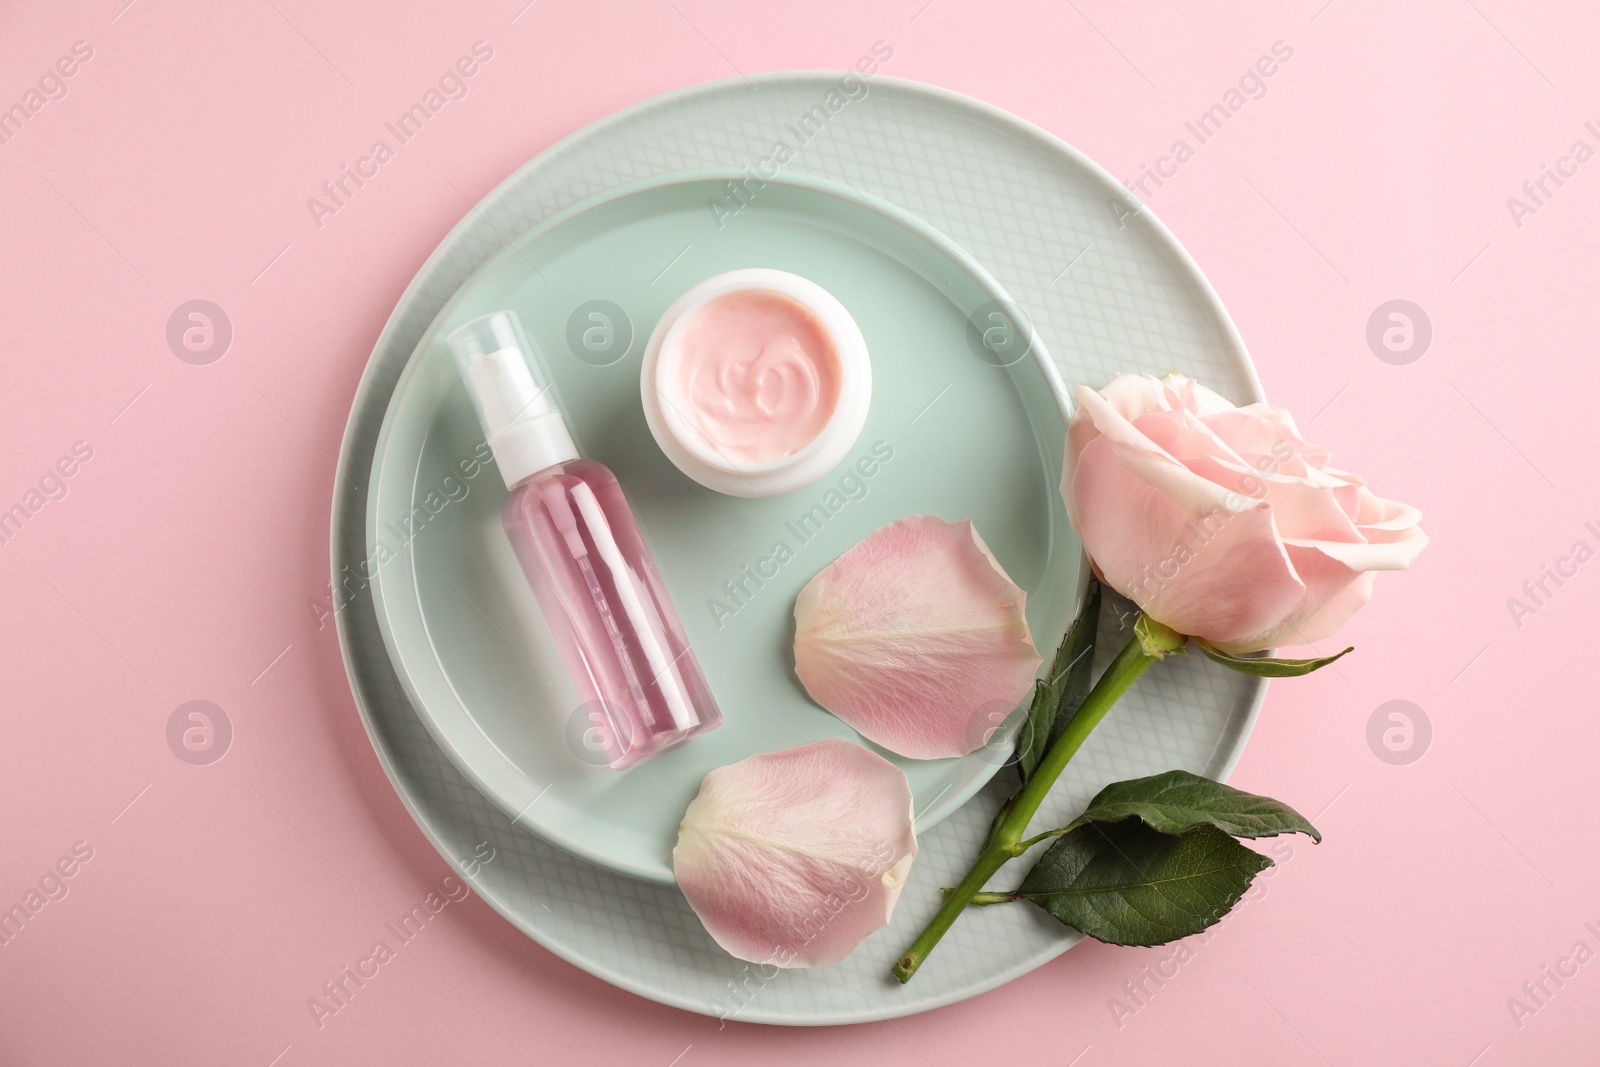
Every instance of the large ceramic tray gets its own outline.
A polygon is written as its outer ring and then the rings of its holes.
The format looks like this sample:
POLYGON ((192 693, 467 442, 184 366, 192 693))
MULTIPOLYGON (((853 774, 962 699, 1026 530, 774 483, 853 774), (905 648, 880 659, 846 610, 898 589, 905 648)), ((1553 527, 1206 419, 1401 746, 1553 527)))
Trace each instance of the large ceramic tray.
MULTIPOLYGON (((883 77, 844 84, 834 72, 736 78, 667 94, 603 119, 541 153, 475 206, 436 250, 403 295, 377 344, 357 392, 341 452, 332 535, 334 582, 353 593, 338 613, 339 635, 355 700, 381 762, 419 826, 444 856, 462 866, 485 840, 496 849, 493 863, 466 866, 480 895, 518 928, 575 965, 642 996, 710 1015, 770 1023, 827 1024, 877 1020, 926 1010, 992 989, 1056 956, 1076 940, 1032 908, 989 908, 965 915, 910 986, 889 979, 888 967, 971 858, 998 803, 1011 787, 1008 771, 921 839, 921 852, 893 922, 838 966, 768 975, 727 956, 708 937, 675 888, 622 876, 584 861, 515 825, 462 775, 417 716, 391 664, 365 584, 367 494, 376 439, 397 380, 429 326, 467 277, 539 221, 588 196, 630 181, 702 167, 769 167, 779 141, 787 145, 782 173, 828 178, 900 206, 954 240, 984 266, 1029 314, 1066 383, 1101 384, 1119 371, 1186 371, 1241 403, 1259 398, 1259 389, 1236 331, 1204 277, 1168 232, 1110 176, 1061 141, 994 108, 948 92, 883 77)), ((1086 744, 1040 818, 1067 818, 1106 782, 1178 767, 1224 779, 1238 758, 1264 689, 1260 683, 1200 661, 1153 668, 1086 744)))
MULTIPOLYGON (((670 884, 679 821, 708 771, 754 755, 856 733, 810 701, 792 672, 793 603, 811 576, 873 530, 912 512, 971 521, 1026 597, 1030 628, 1041 648, 1052 648, 1077 610, 1083 556, 1058 491, 1068 405, 1053 362, 1032 333, 1003 313, 1009 299, 965 253, 914 216, 838 183, 796 177, 765 180, 743 201, 727 199, 739 172, 721 169, 645 179, 589 198, 534 227, 468 279, 426 332, 393 396, 376 451, 368 497, 368 554, 384 557, 370 586, 386 642, 412 704, 459 769, 508 816, 579 856, 624 874, 670 884), (621 773, 610 770, 586 742, 592 709, 580 702, 499 523, 506 494, 497 472, 476 462, 483 438, 444 338, 462 322, 507 307, 518 313, 553 376, 581 452, 610 466, 627 490, 693 646, 726 717, 717 730, 621 773), (702 487, 674 468, 651 438, 639 401, 642 337, 679 293, 710 275, 758 265, 800 273, 837 295, 863 331, 873 364, 872 407, 858 443, 834 471, 801 490, 765 499, 735 499, 702 487), (970 321, 984 321, 992 343, 986 346, 970 321)), ((915 760, 883 750, 910 778, 920 835, 970 799, 1004 762, 1021 708, 996 707, 982 724, 988 742, 963 759, 915 760)))

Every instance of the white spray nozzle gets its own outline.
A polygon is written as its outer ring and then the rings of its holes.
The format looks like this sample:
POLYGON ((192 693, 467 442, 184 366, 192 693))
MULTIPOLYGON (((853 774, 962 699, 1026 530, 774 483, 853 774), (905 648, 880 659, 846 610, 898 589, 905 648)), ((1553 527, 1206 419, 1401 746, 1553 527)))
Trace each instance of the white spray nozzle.
POLYGON ((449 334, 448 342, 484 432, 508 487, 537 471, 578 457, 561 413, 550 378, 514 312, 498 311, 468 322, 449 334))

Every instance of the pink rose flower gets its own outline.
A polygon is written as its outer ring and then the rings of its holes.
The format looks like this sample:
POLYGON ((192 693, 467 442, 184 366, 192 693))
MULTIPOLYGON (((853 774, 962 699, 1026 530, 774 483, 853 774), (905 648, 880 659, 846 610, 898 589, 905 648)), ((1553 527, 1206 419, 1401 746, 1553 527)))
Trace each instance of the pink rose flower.
POLYGON ((1359 476, 1331 467, 1327 449, 1305 443, 1289 413, 1260 402, 1239 408, 1189 378, 1122 374, 1099 393, 1081 386, 1067 441, 1062 492, 1071 517, 1100 578, 1161 623, 1232 653, 1253 652, 1285 644, 1310 645, 1330 635, 1370 598, 1375 571, 1407 569, 1428 542, 1417 509, 1373 495, 1359 476))

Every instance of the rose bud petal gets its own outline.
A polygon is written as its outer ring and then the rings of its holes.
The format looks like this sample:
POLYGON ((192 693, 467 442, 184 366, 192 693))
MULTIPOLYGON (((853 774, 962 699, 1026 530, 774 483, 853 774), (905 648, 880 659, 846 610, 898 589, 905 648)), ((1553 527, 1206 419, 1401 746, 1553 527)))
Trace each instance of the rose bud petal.
POLYGON ((999 719, 1015 708, 1029 689, 1042 659, 1033 644, 1024 612, 1025 594, 1007 576, 969 521, 951 523, 935 516, 909 516, 875 531, 815 576, 796 597, 795 673, 813 699, 869 739, 901 755, 922 759, 961 756, 982 747, 999 719))
POLYGON ((1312 644, 1331 634, 1371 596, 1374 571, 1408 568, 1427 543, 1417 509, 1372 495, 1361 478, 1330 466, 1328 450, 1304 442, 1290 414, 1261 402, 1239 407, 1188 378, 1121 375, 1100 392, 1081 387, 1067 440, 1062 495, 1098 575, 1157 621, 1230 652, 1252 652, 1287 644, 1312 644))
POLYGON ((882 757, 851 741, 832 738, 795 748, 751 757, 708 773, 683 819, 673 857, 675 876, 689 903, 717 943, 735 957, 755 963, 798 968, 834 963, 846 957, 863 939, 889 921, 918 848, 913 829, 912 796, 905 774, 882 757))

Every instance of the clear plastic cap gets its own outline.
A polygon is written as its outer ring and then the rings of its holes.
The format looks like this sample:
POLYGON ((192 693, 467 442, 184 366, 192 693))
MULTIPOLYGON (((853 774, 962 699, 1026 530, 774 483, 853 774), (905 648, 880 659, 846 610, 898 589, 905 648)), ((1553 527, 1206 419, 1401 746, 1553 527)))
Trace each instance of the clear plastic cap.
POLYGON ((476 413, 508 487, 533 472, 578 457, 564 421, 552 381, 514 311, 497 311, 473 320, 455 329, 447 339, 476 413))
POLYGON ((551 382, 514 312, 500 310, 473 320, 455 329, 447 339, 485 434, 490 436, 523 420, 559 409, 551 382))

